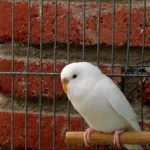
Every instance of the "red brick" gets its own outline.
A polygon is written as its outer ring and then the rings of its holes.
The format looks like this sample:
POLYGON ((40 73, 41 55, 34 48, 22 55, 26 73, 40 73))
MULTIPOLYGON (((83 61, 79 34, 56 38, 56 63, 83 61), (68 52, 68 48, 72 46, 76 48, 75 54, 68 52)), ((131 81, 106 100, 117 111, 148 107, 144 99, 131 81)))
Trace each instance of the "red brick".
MULTIPOLYGON (((40 82, 40 75, 29 75, 28 78, 28 97, 37 97, 39 96, 40 82)), ((44 76, 43 74, 42 79, 42 96, 45 97, 52 98, 54 93, 54 88, 53 90, 54 84, 53 76, 44 76)), ((14 94, 17 96, 25 96, 26 84, 26 76, 24 75, 15 75, 14 78, 14 94)), ((12 77, 11 75, 0 75, 0 93, 6 94, 10 94, 11 93, 12 77)), ((8 59, 0 59, 0 72, 11 72, 12 70, 11 65, 12 61, 8 59)), ((26 65, 24 61, 15 60, 14 63, 14 71, 17 72, 22 72, 26 71, 25 69, 25 65, 26 65)), ((44 63, 42 67, 42 72, 45 73, 53 73, 54 71, 54 64, 51 62, 46 62, 48 63, 44 63)), ((34 61, 29 63, 29 72, 35 72, 40 73, 40 65, 38 61, 34 61)), ((60 96, 65 93, 63 92, 61 83, 60 78, 58 75, 56 78, 56 95, 59 96, 60 96)), ((59 73, 60 73, 62 69, 66 64, 64 63, 58 63, 56 66, 56 72, 59 73)), ((109 73, 110 70, 106 67, 105 67, 101 70, 105 73, 109 73)), ((116 73, 120 73, 120 68, 117 68, 113 70, 116 73)), ((117 84, 119 82, 119 78, 114 78, 114 80, 117 84)))
MULTIPOLYGON (((37 97, 39 96, 40 80, 40 75, 29 75, 28 78, 28 96, 31 97, 37 97)), ((26 77, 25 75, 15 75, 14 78, 14 92, 16 96, 25 96, 26 77)), ((53 95, 53 86, 54 82, 53 80, 53 76, 43 76, 42 79, 42 85, 43 89, 42 91, 42 95, 46 97, 52 97, 53 95)), ((7 94, 11 93, 11 86, 12 76, 10 75, 0 75, 0 92, 3 93, 7 94)), ((6 59, 0 59, 0 72, 11 71, 11 62, 13 61, 6 59)), ((14 71, 17 72, 21 72, 25 71, 25 62, 23 61, 16 61, 18 60, 14 61, 14 71)), ((39 72, 39 74, 40 66, 39 62, 33 61, 29 66, 29 72, 39 72)), ((43 65, 43 73, 46 72, 54 72, 54 64, 52 63, 47 63, 43 65)), ((62 89, 60 79, 60 77, 56 77, 56 81, 57 93, 55 94, 59 95, 62 94, 62 89)), ((57 64, 57 72, 60 72, 64 66, 64 64, 57 64)))
POLYGON ((144 102, 149 102, 150 100, 150 78, 146 78, 143 84, 143 89, 141 92, 141 80, 139 80, 138 84, 137 84, 139 88, 138 94, 137 97, 138 99, 143 101, 144 102), (144 94, 141 93, 142 91, 143 93, 144 94))
MULTIPOLYGON (((43 115, 42 118, 42 133, 41 137, 42 141, 42 150, 51 150, 53 147, 53 115, 43 115)), ((39 115, 37 114, 30 114, 29 112, 28 117, 28 123, 27 127, 28 131, 28 138, 27 136, 28 144, 28 148, 34 148, 38 149, 39 147, 39 115)), ((23 148, 25 147, 25 114, 23 113, 19 113, 15 112, 14 115, 14 147, 23 148)), ((9 112, 0 112, 0 121, 1 119, 0 126, 0 131, 1 129, 0 136, 0 145, 2 146, 6 146, 10 147, 11 143, 11 113, 9 112)), ((66 148, 65 138, 65 134, 67 130, 67 116, 63 115, 57 115, 56 118, 56 149, 63 150, 67 149, 66 148)), ((80 131, 81 129, 81 118, 76 116, 72 116, 71 119, 71 130, 74 131, 80 131)), ((74 145, 76 146, 71 146, 71 150, 76 150, 81 149, 80 146, 74 145)), ((92 148, 90 147, 85 150, 89 150, 92 148)))
MULTIPOLYGON (((28 20, 28 2, 15 2, 14 21, 14 39, 19 42, 27 42, 28 38, 28 29, 29 25, 28 20)), ((115 34, 114 41, 115 45, 122 45, 127 44, 128 32, 128 26, 129 6, 121 4, 116 6, 115 25, 115 31, 114 29, 115 34)), ((83 16, 83 3, 75 3, 71 2, 70 9, 70 42, 75 43, 82 44, 83 24, 82 18, 83 16)), ((88 3, 86 5, 86 21, 85 19, 86 25, 85 29, 86 34, 85 43, 87 45, 94 45, 97 43, 98 13, 98 4, 94 2, 88 3)), ((8 1, 1 1, 0 4, 0 42, 6 42, 11 40, 12 36, 12 2, 8 1)), ((133 5, 132 10, 132 16, 130 44, 132 46, 142 46, 142 37, 144 14, 143 15, 144 10, 143 6, 139 5, 133 5)), ((112 45, 112 5, 107 3, 101 3, 101 10, 100 38, 100 42, 107 45, 112 45)), ((43 43, 49 43, 54 41, 54 18, 55 20, 54 14, 55 2, 48 2, 44 3, 43 10, 43 43)), ((57 30, 57 38, 58 42, 66 43, 67 39, 67 2, 58 3, 57 30)), ((38 2, 33 2, 31 8, 31 43, 35 44, 39 44, 40 40, 40 7, 38 2)), ((147 19, 146 24, 146 41, 145 46, 150 46, 150 6, 147 6, 146 19, 147 19)))
MULTIPOLYGON (((53 147, 53 116, 52 114, 42 115, 42 132, 41 136, 42 142, 42 150, 51 150, 53 147)), ((28 142, 27 144, 28 148, 33 148, 38 149, 39 147, 39 114, 34 114, 28 113, 28 123, 27 127, 28 131, 28 136, 27 138, 28 142)), ((14 147, 23 148, 25 147, 25 114, 16 112, 14 114, 14 147)), ((0 146, 5 146, 10 147, 11 143, 11 113, 9 112, 2 112, 1 110, 0 115, 0 132, 0 146)), ((67 117, 68 116, 60 114, 62 115, 56 115, 56 149, 63 150, 67 149, 66 148, 65 138, 65 134, 67 130, 67 117)), ((71 121, 70 123, 71 131, 81 131, 81 127, 82 121, 80 117, 78 116, 71 116, 71 121)), ((81 150, 80 146, 76 145, 74 145, 70 147, 73 150, 81 150)), ((146 130, 149 130, 150 126, 150 124, 146 123, 145 122, 144 126, 146 130)), ((85 150, 89 150, 92 148, 90 147, 86 147, 85 150)), ((85 125, 85 130, 87 127, 87 125, 85 125)), ((102 150, 101 147, 100 150, 102 150)))

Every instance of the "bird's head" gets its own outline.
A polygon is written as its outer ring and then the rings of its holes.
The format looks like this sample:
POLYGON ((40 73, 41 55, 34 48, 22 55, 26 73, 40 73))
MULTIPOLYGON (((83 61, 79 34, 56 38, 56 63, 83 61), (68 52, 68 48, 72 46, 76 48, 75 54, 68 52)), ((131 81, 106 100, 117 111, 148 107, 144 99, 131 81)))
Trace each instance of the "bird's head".
POLYGON ((95 66, 89 63, 85 62, 80 62, 76 63, 72 63, 64 67, 61 73, 61 80, 63 87, 64 90, 67 94, 71 92, 71 94, 75 93, 79 93, 85 91, 86 91, 87 87, 92 89, 94 87, 89 87, 91 84, 92 82, 93 84, 100 75, 100 72, 98 68, 95 66))

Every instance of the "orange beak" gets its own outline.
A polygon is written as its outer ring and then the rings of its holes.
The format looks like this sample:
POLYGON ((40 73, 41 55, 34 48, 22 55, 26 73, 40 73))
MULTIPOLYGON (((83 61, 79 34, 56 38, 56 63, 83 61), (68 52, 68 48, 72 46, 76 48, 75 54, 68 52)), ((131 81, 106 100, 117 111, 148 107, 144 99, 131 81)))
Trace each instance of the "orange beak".
POLYGON ((63 89, 66 94, 67 92, 67 84, 63 83, 63 89))
POLYGON ((68 79, 64 78, 62 81, 62 86, 65 93, 67 93, 67 84, 69 83, 68 79))

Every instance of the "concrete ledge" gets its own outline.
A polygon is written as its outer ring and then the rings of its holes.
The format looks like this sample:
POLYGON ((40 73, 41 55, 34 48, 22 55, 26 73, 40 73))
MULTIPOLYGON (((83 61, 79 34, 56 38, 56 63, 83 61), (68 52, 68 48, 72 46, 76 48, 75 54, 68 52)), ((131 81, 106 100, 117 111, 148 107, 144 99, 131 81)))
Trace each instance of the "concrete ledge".
MULTIPOLYGON (((28 2, 21 2, 17 1, 19 2, 15 2, 14 39, 17 41, 26 43, 28 38, 28 2)), ((128 33, 128 18, 129 14, 128 5, 120 4, 116 4, 115 27, 115 34, 114 43, 119 46, 127 44, 128 33)), ((83 43, 82 39, 83 31, 83 22, 82 18, 83 14, 83 4, 79 2, 77 3, 72 2, 70 6, 70 43, 76 43, 81 44, 83 43)), ((86 4, 86 30, 85 45, 93 45, 97 44, 98 26, 98 4, 95 2, 92 3, 88 2, 86 4)), ((133 4, 132 11, 132 16, 130 44, 132 46, 142 46, 143 24, 143 19, 144 13, 143 5, 139 5, 133 4)), ((0 4, 0 42, 10 41, 12 37, 12 3, 9 1, 1 1, 0 4)), ((100 31, 101 29, 100 36, 100 44, 112 45, 112 5, 109 3, 102 3, 101 6, 100 31)), ((49 43, 54 41, 54 14, 55 2, 45 2, 43 9, 43 43, 49 43)), ((58 5, 57 28, 57 38, 58 42, 62 43, 66 43, 67 39, 67 2, 59 2, 58 5)), ((39 44, 40 40, 40 6, 38 2, 33 2, 31 8, 31 43, 39 44)), ((146 37, 145 46, 150 47, 150 6, 147 6, 147 11, 146 15, 147 19, 146 26, 146 37)))

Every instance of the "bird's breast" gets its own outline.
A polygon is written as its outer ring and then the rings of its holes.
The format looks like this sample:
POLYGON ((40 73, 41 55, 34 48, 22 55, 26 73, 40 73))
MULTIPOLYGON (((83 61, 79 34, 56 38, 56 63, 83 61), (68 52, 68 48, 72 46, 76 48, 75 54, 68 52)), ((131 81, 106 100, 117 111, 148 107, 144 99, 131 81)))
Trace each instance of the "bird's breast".
POLYGON ((82 116, 88 124, 91 127, 98 131, 104 132, 106 133, 110 133, 118 129, 125 128, 128 124, 124 118, 119 115, 108 102, 106 98, 102 97, 104 98, 101 100, 96 100, 94 99, 89 101, 88 99, 84 100, 82 100, 79 104, 77 101, 73 103, 73 104, 75 108, 82 116))

